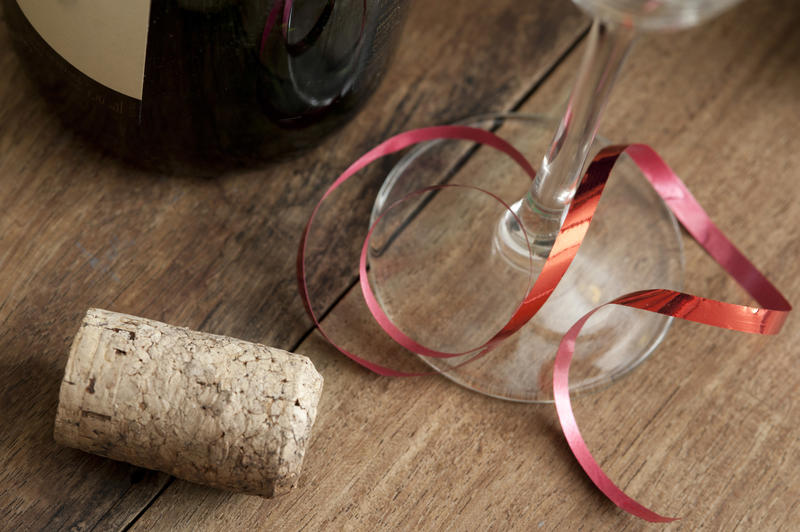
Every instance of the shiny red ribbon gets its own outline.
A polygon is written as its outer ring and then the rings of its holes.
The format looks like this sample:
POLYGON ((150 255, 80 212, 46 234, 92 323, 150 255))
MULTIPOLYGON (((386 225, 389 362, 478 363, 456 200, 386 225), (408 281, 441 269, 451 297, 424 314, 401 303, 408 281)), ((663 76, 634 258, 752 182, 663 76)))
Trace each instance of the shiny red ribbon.
MULTIPOLYGON (((402 333, 386 316, 377 301, 367 280, 366 257, 371 228, 362 247, 359 269, 362 291, 369 309, 380 326, 403 347, 423 356, 450 357, 473 353, 481 357, 503 340, 518 330, 541 308, 565 273, 584 239, 613 166, 623 152, 630 156, 685 229, 763 308, 728 303, 665 289, 643 290, 621 296, 587 313, 566 332, 559 346, 554 364, 553 389, 557 414, 567 441, 575 457, 595 485, 615 504, 631 514, 652 522, 668 522, 675 519, 657 514, 626 495, 605 473, 593 457, 581 435, 570 402, 568 376, 577 336, 589 317, 605 305, 621 305, 733 330, 756 334, 776 334, 791 310, 789 302, 723 234, 713 223, 680 179, 649 146, 638 144, 605 148, 594 158, 580 184, 547 261, 528 294, 507 323, 485 344, 463 353, 442 353, 418 344, 402 333)), ((488 145, 508 155, 533 179, 535 172, 524 156, 504 140, 485 130, 462 126, 440 126, 414 130, 391 137, 362 156, 336 179, 313 210, 303 233, 297 263, 298 282, 306 310, 325 338, 341 352, 356 362, 378 374, 388 376, 414 376, 423 374, 402 372, 373 363, 341 348, 327 335, 312 308, 306 279, 305 256, 310 228, 321 205, 333 191, 361 169, 377 159, 421 142, 442 139, 461 139, 488 145)), ((507 207, 496 195, 479 188, 507 207)))

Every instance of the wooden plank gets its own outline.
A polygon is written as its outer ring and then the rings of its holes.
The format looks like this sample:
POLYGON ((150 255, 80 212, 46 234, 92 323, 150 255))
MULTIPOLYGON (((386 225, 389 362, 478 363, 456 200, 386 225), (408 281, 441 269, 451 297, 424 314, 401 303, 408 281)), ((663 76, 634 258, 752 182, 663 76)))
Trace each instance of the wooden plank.
MULTIPOLYGON (((416 3, 396 58, 381 89, 355 121, 304 157, 212 180, 165 177, 130 168, 93 149, 61 126, 24 76, 11 47, 5 24, 0 24, 0 150, 0 422, 5 428, 0 435, 0 522, 11 528, 124 528, 165 485, 167 477, 56 446, 51 436, 59 383, 71 339, 87 307, 101 307, 292 349, 309 329, 294 283, 294 254, 305 219, 325 184, 365 147, 399 129, 456 119, 487 106, 504 110, 519 100, 584 31, 587 22, 568 4, 543 2, 520 11, 516 2, 468 0, 455 9, 444 3, 416 3)), ((322 217, 323 226, 335 218, 339 232, 315 253, 331 267, 318 272, 322 308, 334 301, 354 279, 345 257, 359 245, 348 237, 353 228, 361 229, 378 181, 368 178, 345 194, 348 208, 322 217)))
MULTIPOLYGON (((134 529, 216 530, 221 529, 561 529, 622 530, 643 528, 643 524, 610 504, 588 482, 565 446, 552 406, 508 403, 477 395, 440 378, 388 379, 372 375, 340 356, 315 333, 299 349, 310 356, 327 380, 300 490, 273 501, 224 493, 177 480, 135 524, 134 529)), ((575 398, 576 412, 587 441, 611 477, 634 496, 664 513, 684 518, 666 529, 692 528, 772 530, 793 528, 800 520, 800 377, 795 358, 800 331, 794 314, 779 337, 762 338, 678 322, 655 354, 628 377, 602 390, 575 398)), ((795 302, 800 295, 797 257, 800 252, 800 200, 792 181, 800 170, 800 139, 795 133, 800 110, 799 15, 791 0, 746 3, 707 26, 679 34, 644 38, 631 58, 610 105, 604 133, 615 140, 649 142, 666 157, 729 236, 795 302)), ((355 289, 325 319, 327 329, 363 354, 403 355, 374 330, 355 289)), ((695 245, 686 245, 687 291, 744 303, 748 300, 695 245)), ((525 110, 553 109, 579 60, 574 56, 535 93, 525 110)))

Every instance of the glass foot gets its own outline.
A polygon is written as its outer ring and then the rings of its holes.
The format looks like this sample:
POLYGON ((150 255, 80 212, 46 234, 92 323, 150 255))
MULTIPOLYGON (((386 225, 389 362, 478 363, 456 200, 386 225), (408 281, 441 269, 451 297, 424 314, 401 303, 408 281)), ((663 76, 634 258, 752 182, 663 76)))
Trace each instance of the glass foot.
MULTIPOLYGON (((508 210, 498 201, 471 188, 453 187, 407 196, 420 188, 445 182, 474 185, 494 192, 510 205, 524 195, 531 183, 509 158, 489 148, 464 142, 438 141, 417 146, 393 168, 381 189, 372 214, 373 222, 383 215, 369 243, 369 280, 385 312, 399 328, 419 343, 442 352, 462 352, 481 345, 505 324, 528 290, 545 261, 537 255, 509 250, 499 232, 507 222, 508 210)), ((616 165, 585 241, 561 283, 538 314, 518 332, 482 358, 463 364, 474 354, 442 359, 423 357, 427 363, 457 383, 487 395, 515 401, 539 402, 552 400, 552 366, 559 341, 568 328, 589 310, 624 293, 647 288, 681 289, 683 274, 683 250, 676 220, 630 160, 624 158, 616 165)), ((603 309, 590 319, 579 337, 570 376, 572 392, 591 389, 616 379, 643 361, 664 338, 672 318, 615 306, 603 309)), ((465 124, 490 129, 511 143, 535 164, 547 148, 558 121, 533 115, 490 115, 467 120, 465 124)), ((605 142, 598 140, 592 154, 605 142)))

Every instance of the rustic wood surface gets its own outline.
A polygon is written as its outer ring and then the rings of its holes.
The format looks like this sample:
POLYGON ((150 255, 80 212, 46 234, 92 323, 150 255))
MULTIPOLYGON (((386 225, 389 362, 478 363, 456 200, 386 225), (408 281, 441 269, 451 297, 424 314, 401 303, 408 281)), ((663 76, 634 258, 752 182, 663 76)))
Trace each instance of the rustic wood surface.
MULTIPOLYGON (((360 152, 395 131, 455 119, 476 111, 512 109, 557 112, 581 51, 573 48, 588 24, 568 2, 468 2, 417 2, 387 81, 357 120, 303 158, 213 180, 174 179, 133 170, 87 146, 59 125, 25 79, 0 25, 0 350, 0 524, 2 529, 394 529, 643 529, 647 525, 622 513, 593 489, 565 447, 552 406, 505 403, 469 392, 439 377, 397 381, 373 376, 337 354, 310 327, 294 288, 294 250, 305 218, 327 182, 360 152), (97 306, 294 350, 311 357, 326 382, 298 490, 271 501, 219 491, 57 446, 51 438, 59 385, 70 342, 86 308, 97 306)), ((627 378, 574 402, 586 440, 611 477, 634 496, 664 513, 684 517, 672 529, 792 530, 800 521, 800 372, 797 368, 798 317, 791 316, 779 338, 760 338, 678 322, 653 356, 627 378)), ((722 229, 795 303, 800 297, 800 196, 795 187, 800 168, 800 10, 794 0, 752 0, 699 29, 668 36, 647 36, 636 46, 612 98, 602 132, 611 139, 651 143, 680 174, 722 229)), ((352 260, 379 178, 377 171, 344 192, 320 225, 328 247, 314 252, 329 257, 311 279, 328 328, 365 352, 393 354, 397 350, 374 331, 354 290, 352 260)), ((686 242, 687 291, 744 303, 748 300, 696 246, 686 242)))

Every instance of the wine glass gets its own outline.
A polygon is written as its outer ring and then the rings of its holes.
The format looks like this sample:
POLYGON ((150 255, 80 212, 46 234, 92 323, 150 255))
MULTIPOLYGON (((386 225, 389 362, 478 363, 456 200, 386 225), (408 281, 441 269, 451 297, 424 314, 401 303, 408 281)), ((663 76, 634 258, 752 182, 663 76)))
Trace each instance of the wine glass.
MULTIPOLYGON (((639 30, 672 30, 697 25, 740 0, 572 0, 594 17, 577 76, 561 121, 534 115, 497 114, 474 117, 462 123, 492 130, 510 142, 530 160, 542 159, 535 179, 527 184, 511 163, 494 156, 488 148, 438 141, 419 145, 400 160, 382 185, 372 212, 373 231, 369 244, 369 281, 386 315, 409 337, 433 350, 464 355, 447 358, 423 358, 426 362, 457 383, 486 394, 515 401, 534 402, 551 401, 552 364, 561 338, 571 325, 591 309, 624 293, 647 288, 681 289, 683 274, 683 250, 676 220, 631 161, 623 158, 615 168, 584 244, 560 284, 539 312, 520 330, 483 356, 472 350, 491 338, 514 312, 544 264, 590 156, 606 143, 597 139, 598 124, 618 72, 639 30), (513 205, 508 209, 493 198, 469 188, 439 188, 413 194, 427 186, 453 181, 480 186, 490 182, 494 193, 513 205)), ((570 377, 570 391, 587 390, 612 381, 641 362, 661 343, 673 319, 669 317, 610 305, 590 318, 578 339, 570 377)))

